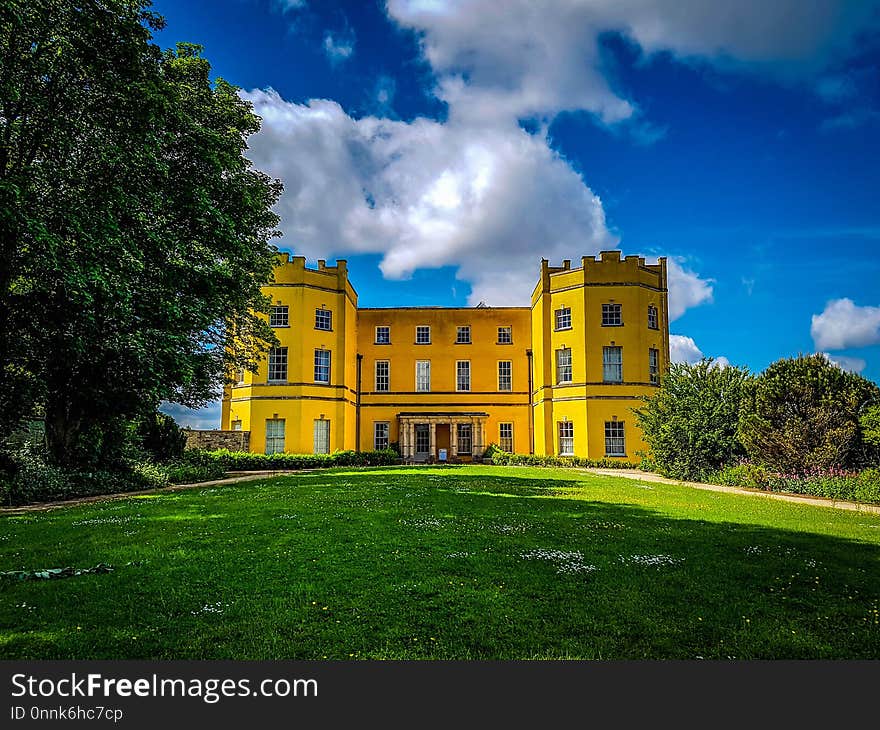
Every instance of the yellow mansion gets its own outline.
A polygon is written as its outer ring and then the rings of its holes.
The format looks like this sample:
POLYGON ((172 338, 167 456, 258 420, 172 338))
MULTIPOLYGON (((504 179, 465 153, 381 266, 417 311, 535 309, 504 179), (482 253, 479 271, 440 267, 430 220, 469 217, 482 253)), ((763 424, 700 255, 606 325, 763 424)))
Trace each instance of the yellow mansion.
POLYGON ((259 452, 326 453, 344 449, 379 450, 396 441, 404 459, 464 461, 481 456, 490 443, 512 452, 637 460, 636 452, 646 448, 631 411, 657 384, 669 361, 666 259, 647 265, 644 258, 606 251, 595 257, 584 257, 575 269, 567 259, 557 268, 544 261, 528 307, 426 307, 360 308, 343 259, 331 267, 319 260, 317 270, 307 268, 305 258, 281 255, 273 283, 264 288, 273 304, 269 318, 281 345, 271 350, 257 373, 238 373, 237 382, 223 392, 222 429, 250 431, 250 450, 259 452))

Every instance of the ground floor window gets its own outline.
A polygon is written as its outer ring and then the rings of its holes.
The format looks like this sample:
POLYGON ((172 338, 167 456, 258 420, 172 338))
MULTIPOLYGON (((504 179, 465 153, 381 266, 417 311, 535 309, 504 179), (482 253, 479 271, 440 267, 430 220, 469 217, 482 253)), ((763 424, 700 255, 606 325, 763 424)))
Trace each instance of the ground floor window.
POLYGON ((314 419, 314 454, 325 454, 330 453, 330 421, 325 419, 314 419))
POLYGON ((513 423, 499 423, 499 447, 504 451, 509 452, 513 452, 513 423))
POLYGON ((266 454, 284 453, 285 449, 285 419, 266 419, 266 454))
POLYGON ((457 454, 470 455, 472 452, 472 428, 471 424, 457 424, 457 454))
POLYGON ((375 422, 374 427, 374 450, 383 450, 389 447, 389 422, 375 422))
POLYGON ((415 424, 415 433, 416 453, 420 453, 425 454, 430 452, 430 426, 427 424, 415 424))
POLYGON ((623 421, 609 421, 605 423, 605 442, 606 456, 626 456, 625 443, 625 430, 623 421))
POLYGON ((231 426, 233 431, 241 431, 242 429, 242 421, 240 420, 235 420, 231 422, 231 426))
POLYGON ((573 422, 568 421, 566 422, 559 422, 558 426, 559 440, 559 455, 574 455, 574 441, 573 422))

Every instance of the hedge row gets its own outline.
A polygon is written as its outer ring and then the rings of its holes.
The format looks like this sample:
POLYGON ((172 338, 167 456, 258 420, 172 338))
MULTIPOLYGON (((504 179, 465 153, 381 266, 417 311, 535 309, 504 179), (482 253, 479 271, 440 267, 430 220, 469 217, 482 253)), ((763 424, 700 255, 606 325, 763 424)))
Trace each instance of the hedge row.
POLYGON ((856 473, 836 469, 828 470, 815 469, 803 475, 775 473, 753 463, 741 463, 724 468, 710 477, 711 483, 733 486, 757 488, 766 491, 802 494, 833 499, 871 503, 880 503, 880 468, 869 468, 856 473))
POLYGON ((640 464, 604 458, 599 460, 573 456, 567 456, 514 454, 494 449, 492 453, 492 462, 497 465, 510 466, 566 467, 628 469, 638 469, 640 464))
POLYGON ((354 466, 382 466, 400 463, 400 455, 392 449, 360 452, 350 451, 340 451, 329 454, 291 454, 287 453, 267 454, 244 452, 236 452, 223 449, 201 453, 221 464, 226 471, 297 470, 319 468, 354 466))

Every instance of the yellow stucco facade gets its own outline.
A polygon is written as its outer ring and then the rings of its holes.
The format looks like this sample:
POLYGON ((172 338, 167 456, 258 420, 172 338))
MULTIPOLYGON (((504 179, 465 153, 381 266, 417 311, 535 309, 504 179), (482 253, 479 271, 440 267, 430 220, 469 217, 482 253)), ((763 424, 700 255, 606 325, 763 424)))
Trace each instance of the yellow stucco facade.
POLYGON ((239 373, 223 395, 221 429, 250 431, 250 448, 257 452, 317 453, 347 449, 370 450, 397 443, 405 459, 464 461, 480 456, 490 443, 517 453, 553 454, 635 461, 646 447, 631 410, 654 389, 669 360, 666 260, 647 265, 644 258, 613 251, 585 258, 573 269, 569 260, 556 268, 543 261, 529 307, 428 307, 360 308, 343 260, 309 269, 304 258, 281 255, 273 283, 264 288, 274 305, 270 319, 280 343, 254 373, 239 373))

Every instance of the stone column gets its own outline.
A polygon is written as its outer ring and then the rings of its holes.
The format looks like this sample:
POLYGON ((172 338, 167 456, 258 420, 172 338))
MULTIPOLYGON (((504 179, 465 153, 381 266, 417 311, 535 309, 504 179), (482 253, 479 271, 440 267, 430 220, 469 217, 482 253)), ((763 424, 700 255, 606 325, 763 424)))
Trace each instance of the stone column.
POLYGON ((458 453, 457 432, 457 423, 455 419, 450 419, 450 458, 457 457, 458 453))
POLYGON ((478 454, 481 458, 483 449, 482 446, 482 419, 476 419, 476 422, 472 421, 472 437, 473 441, 472 446, 472 452, 475 458, 478 454))
POLYGON ((432 458, 436 458, 436 423, 432 420, 430 423, 430 455, 432 458))

